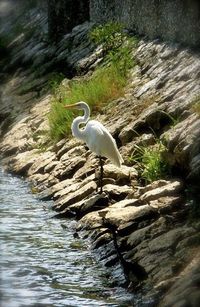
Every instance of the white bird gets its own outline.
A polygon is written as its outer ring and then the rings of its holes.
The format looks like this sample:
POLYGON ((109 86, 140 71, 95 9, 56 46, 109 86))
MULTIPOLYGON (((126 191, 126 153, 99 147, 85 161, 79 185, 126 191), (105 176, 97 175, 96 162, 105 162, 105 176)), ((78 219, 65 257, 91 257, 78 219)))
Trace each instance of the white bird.
POLYGON ((90 150, 95 153, 99 157, 100 161, 100 176, 99 181, 100 189, 100 193, 102 193, 103 168, 102 156, 108 158, 114 164, 119 167, 122 165, 123 159, 117 147, 116 143, 114 139, 110 133, 101 123, 96 120, 89 120, 90 116, 90 109, 87 103, 81 101, 74 104, 63 106, 67 109, 75 109, 84 110, 84 115, 76 117, 73 121, 71 127, 72 132, 73 136, 85 142, 90 150), (86 124, 84 128, 79 128, 80 124, 85 124, 86 124))

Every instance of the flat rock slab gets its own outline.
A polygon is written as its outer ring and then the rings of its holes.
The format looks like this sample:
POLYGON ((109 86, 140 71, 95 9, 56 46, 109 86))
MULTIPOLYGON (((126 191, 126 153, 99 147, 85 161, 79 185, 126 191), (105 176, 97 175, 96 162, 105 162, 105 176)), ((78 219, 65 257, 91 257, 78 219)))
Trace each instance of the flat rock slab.
POLYGON ((179 181, 172 181, 174 182, 170 182, 167 184, 152 190, 150 190, 146 192, 140 197, 141 201, 149 202, 150 201, 155 200, 161 197, 170 196, 175 196, 182 190, 183 186, 181 182, 179 181))
POLYGON ((144 205, 139 207, 131 206, 127 206, 127 203, 122 201, 122 202, 117 203, 99 211, 89 213, 84 216, 79 222, 79 227, 87 227, 88 229, 92 229, 98 226, 99 227, 103 227, 104 226, 104 222, 109 223, 118 227, 129 222, 133 222, 138 220, 136 219, 140 218, 145 217, 152 213, 152 209, 148 205, 144 205))
POLYGON ((86 214, 91 211, 95 211, 107 207, 109 200, 107 195, 103 193, 104 194, 95 194, 86 198, 86 199, 80 201, 76 203, 71 205, 63 211, 61 212, 65 214, 68 211, 75 213, 74 215, 79 218, 80 217, 86 214))
POLYGON ((40 156, 36 149, 29 151, 27 151, 23 152, 16 155, 12 158, 10 160, 7 169, 10 170, 16 174, 24 176, 27 175, 29 170, 32 166, 38 159, 40 156))
POLYGON ((28 175, 31 176, 35 174, 41 173, 40 174, 46 173, 45 172, 44 170, 47 165, 53 161, 56 160, 56 156, 54 152, 47 151, 47 152, 42 153, 35 162, 30 168, 28 172, 28 175))
POLYGON ((164 197, 160 197, 157 199, 150 201, 149 202, 149 206, 150 204, 151 208, 157 209, 160 213, 166 213, 171 211, 174 209, 179 208, 184 206, 184 200, 182 196, 176 196, 178 197, 170 196, 166 196, 164 197))
POLYGON ((137 221, 138 218, 146 217, 148 215, 152 213, 152 211, 151 207, 147 205, 143 205, 138 207, 132 206, 122 207, 122 203, 120 201, 118 206, 116 203, 114 206, 110 206, 105 216, 106 222, 110 222, 109 223, 118 227, 125 223, 137 221))
POLYGON ((171 248, 175 248, 176 245, 178 245, 179 241, 187 235, 191 235, 195 233, 195 230, 191 227, 192 228, 186 227, 180 227, 171 230, 163 234, 162 234, 149 242, 149 248, 150 252, 155 252, 168 249, 171 248))
MULTIPOLYGON (((61 183, 61 186, 63 186, 64 187, 60 189, 58 184, 57 188, 59 188, 59 190, 54 194, 54 198, 60 200, 62 200, 62 198, 67 196, 70 193, 75 192, 83 187, 87 184, 93 181, 94 181, 94 175, 92 175, 81 181, 75 180, 74 179, 74 178, 64 180, 64 184, 63 185, 61 183)), ((60 182, 62 183, 63 181, 60 182)))
POLYGON ((112 198, 118 200, 124 199, 126 196, 132 192, 132 188, 130 186, 126 185, 120 186, 113 184, 105 184, 107 185, 103 186, 103 191, 108 194, 112 198))
POLYGON ((79 231, 83 229, 88 230, 95 229, 103 227, 103 220, 101 216, 99 215, 98 211, 94 211, 85 215, 81 218, 77 224, 77 231, 79 231))
POLYGON ((116 183, 127 184, 131 182, 131 180, 136 179, 138 175, 138 174, 137 170, 133 167, 129 167, 125 165, 123 165, 119 168, 115 166, 112 164, 108 164, 104 166, 104 177, 107 178, 111 178, 115 179, 116 183))
POLYGON ((81 188, 75 191, 68 194, 60 199, 58 199, 55 203, 52 208, 57 211, 63 211, 63 210, 71 205, 76 203, 87 197, 89 195, 96 191, 96 183, 93 181, 88 183, 81 188))
POLYGON ((47 199, 47 200, 52 198, 56 200, 57 198, 61 197, 61 194, 63 190, 68 189, 71 185, 75 184, 73 180, 71 179, 68 179, 58 182, 50 187, 42 191, 39 195, 40 199, 44 199, 43 200, 47 199))
POLYGON ((79 168, 83 166, 86 161, 87 160, 83 157, 76 158, 78 157, 74 157, 69 159, 68 159, 61 162, 55 167, 52 173, 52 175, 61 180, 67 179, 68 178, 72 178, 74 174, 79 168))

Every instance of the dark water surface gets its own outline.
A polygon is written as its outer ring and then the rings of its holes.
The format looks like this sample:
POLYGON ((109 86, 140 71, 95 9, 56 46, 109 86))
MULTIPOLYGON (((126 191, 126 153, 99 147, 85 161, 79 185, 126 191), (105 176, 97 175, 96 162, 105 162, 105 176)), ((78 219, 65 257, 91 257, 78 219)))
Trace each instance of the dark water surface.
POLYGON ((98 266, 93 257, 89 248, 89 243, 80 239, 75 239, 73 236, 75 221, 71 220, 61 220, 50 218, 54 214, 50 209, 51 202, 42 202, 32 195, 27 183, 20 179, 4 173, 0 170, 0 255, 0 307, 55 306, 74 306, 78 307, 91 306, 132 306, 130 296, 123 288, 112 288, 107 281, 105 268, 98 266))

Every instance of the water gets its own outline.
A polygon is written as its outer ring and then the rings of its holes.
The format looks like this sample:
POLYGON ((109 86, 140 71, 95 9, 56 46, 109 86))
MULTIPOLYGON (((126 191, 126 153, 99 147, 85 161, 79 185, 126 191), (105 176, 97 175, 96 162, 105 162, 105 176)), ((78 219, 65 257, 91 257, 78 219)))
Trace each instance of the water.
POLYGON ((60 220, 51 218, 53 212, 51 211, 49 202, 42 202, 32 195, 27 183, 20 179, 4 173, 0 170, 0 215, 1 219, 0 228, 1 253, 0 260, 1 269, 0 292, 0 297, 1 307, 58 306, 78 306, 76 307, 93 306, 132 306, 130 302, 131 299, 124 289, 120 288, 111 288, 106 280, 106 272, 104 268, 99 266, 95 261, 88 246, 89 242, 73 237, 75 221, 71 220, 60 220))

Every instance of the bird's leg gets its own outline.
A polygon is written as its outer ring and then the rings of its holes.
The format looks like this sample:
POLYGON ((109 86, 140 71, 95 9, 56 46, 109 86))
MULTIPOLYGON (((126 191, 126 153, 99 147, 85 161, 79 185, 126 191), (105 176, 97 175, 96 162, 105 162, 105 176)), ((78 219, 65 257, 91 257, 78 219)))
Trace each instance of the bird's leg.
POLYGON ((103 184, 103 161, 101 156, 99 156, 99 160, 100 170, 99 181, 98 185, 100 188, 100 194, 102 194, 103 190, 103 186, 102 188, 103 184))

